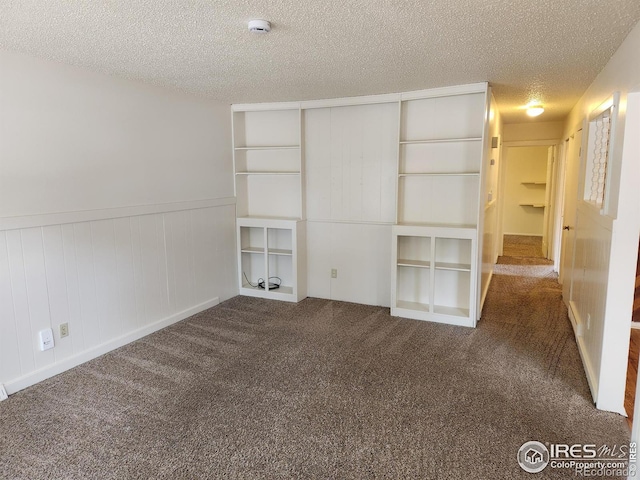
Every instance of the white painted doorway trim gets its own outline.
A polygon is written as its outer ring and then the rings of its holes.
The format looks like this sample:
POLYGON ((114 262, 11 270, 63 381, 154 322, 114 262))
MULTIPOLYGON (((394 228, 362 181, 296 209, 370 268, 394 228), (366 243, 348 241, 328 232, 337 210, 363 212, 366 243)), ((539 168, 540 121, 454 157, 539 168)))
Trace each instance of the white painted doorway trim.
MULTIPOLYGON (((498 249, 499 255, 503 255, 504 238, 503 219, 504 211, 505 183, 506 179, 505 172, 505 160, 507 157, 507 148, 512 147, 541 146, 556 147, 563 142, 561 139, 548 139, 546 140, 512 141, 502 143, 500 167, 498 187, 498 223, 497 227, 498 241, 498 249)), ((556 226, 554 220, 554 231, 552 237, 556 235, 555 230, 556 226)), ((555 156, 558 157, 558 148, 556 148, 555 156)), ((557 198, 551 199, 555 205, 557 198)))

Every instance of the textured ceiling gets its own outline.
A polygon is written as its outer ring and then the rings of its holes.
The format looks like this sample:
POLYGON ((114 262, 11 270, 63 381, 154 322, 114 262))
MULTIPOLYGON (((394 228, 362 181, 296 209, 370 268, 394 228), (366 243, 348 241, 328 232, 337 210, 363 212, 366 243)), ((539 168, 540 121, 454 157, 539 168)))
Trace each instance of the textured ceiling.
POLYGON ((0 0, 0 48, 19 51, 120 76, 194 93, 231 103, 301 100, 396 92, 484 81, 490 81, 506 122, 526 121, 526 117, 520 107, 533 98, 543 101, 548 108, 539 121, 562 120, 640 18, 640 0, 345 0, 341 1, 257 0, 77 0, 0 0), (252 18, 270 19, 274 28, 269 35, 249 34, 245 23, 252 18))

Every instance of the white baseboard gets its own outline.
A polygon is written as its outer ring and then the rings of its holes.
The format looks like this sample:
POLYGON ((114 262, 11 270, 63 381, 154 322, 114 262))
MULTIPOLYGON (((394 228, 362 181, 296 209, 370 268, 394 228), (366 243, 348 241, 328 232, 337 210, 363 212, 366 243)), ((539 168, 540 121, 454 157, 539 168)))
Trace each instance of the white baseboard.
POLYGON ((5 383, 5 389, 9 395, 47 379, 118 348, 187 318, 209 308, 219 304, 219 296, 212 299, 130 332, 126 334, 69 357, 59 362, 5 383))

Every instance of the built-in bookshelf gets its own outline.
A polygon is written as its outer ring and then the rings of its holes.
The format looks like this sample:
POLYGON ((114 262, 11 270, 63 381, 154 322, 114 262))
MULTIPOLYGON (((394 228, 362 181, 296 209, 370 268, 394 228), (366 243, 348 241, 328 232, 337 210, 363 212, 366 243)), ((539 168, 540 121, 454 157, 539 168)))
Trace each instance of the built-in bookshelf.
POLYGON ((239 294, 296 302, 306 297, 306 253, 303 196, 303 172, 300 108, 255 109, 233 106, 233 145, 236 203, 239 282, 239 294))
POLYGON ((392 294, 391 311, 393 315, 475 327, 478 292, 478 230, 484 205, 481 201, 484 153, 486 149, 488 90, 484 88, 456 92, 452 94, 403 99, 400 103, 396 226, 393 227, 392 294))

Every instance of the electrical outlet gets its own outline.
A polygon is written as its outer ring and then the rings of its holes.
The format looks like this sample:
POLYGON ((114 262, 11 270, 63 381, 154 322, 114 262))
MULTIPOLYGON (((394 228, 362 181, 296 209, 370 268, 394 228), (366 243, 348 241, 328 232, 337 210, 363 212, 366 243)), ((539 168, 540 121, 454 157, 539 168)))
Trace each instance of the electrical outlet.
POLYGON ((8 395, 5 388, 3 384, 0 384, 0 401, 6 400, 8 399, 8 395))
POLYGON ((60 338, 63 338, 68 336, 69 334, 69 328, 68 323, 64 323, 59 325, 59 332, 60 338))
POLYGON ((331 269, 331 278, 337 278, 337 269, 331 269))

